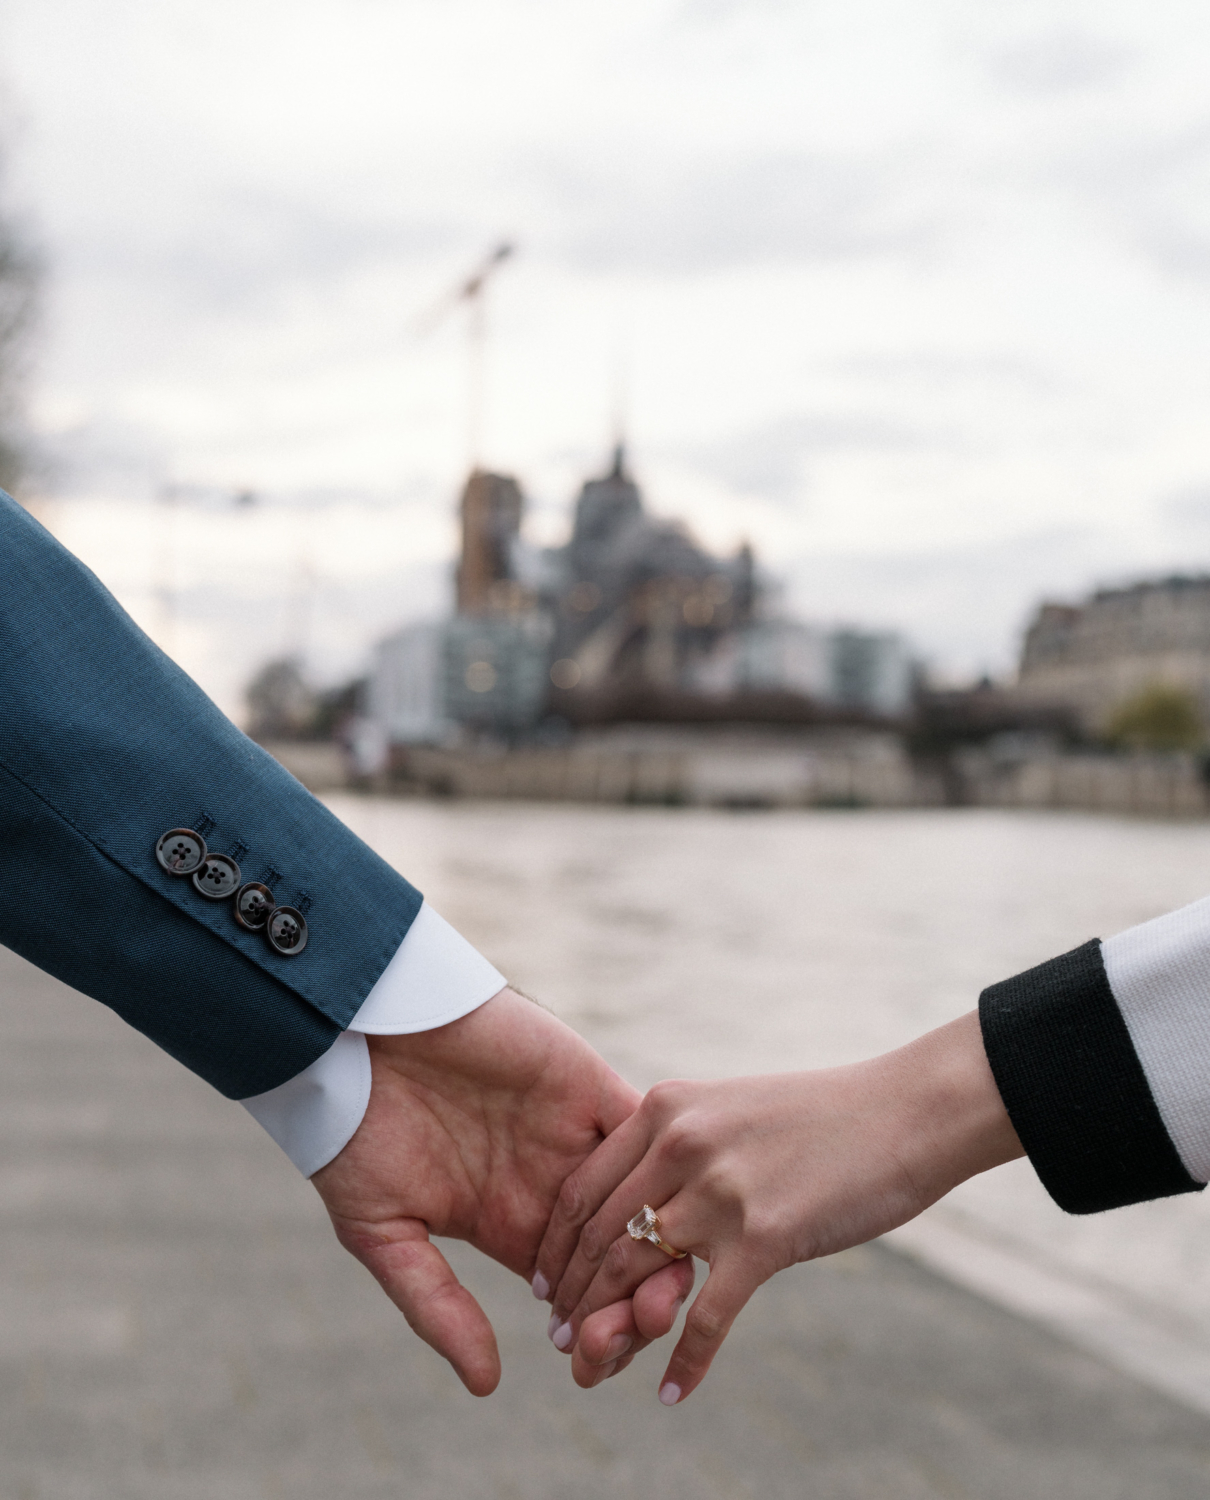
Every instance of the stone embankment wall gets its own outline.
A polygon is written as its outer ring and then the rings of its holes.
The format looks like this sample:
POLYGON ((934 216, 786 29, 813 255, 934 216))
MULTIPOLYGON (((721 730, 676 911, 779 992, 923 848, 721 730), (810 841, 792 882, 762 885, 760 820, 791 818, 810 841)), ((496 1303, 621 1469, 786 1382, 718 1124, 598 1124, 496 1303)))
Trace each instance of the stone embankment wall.
POLYGON ((1184 754, 1040 754, 1009 761, 998 760, 984 751, 967 751, 953 759, 957 793, 951 800, 982 806, 1083 809, 1160 816, 1204 816, 1210 809, 1210 792, 1202 763, 1196 757, 1184 754))
POLYGON ((507 750, 412 748, 395 752, 391 781, 393 789, 424 794, 641 804, 749 806, 906 806, 919 800, 918 778, 899 738, 893 735, 838 736, 807 743, 777 739, 695 740, 688 736, 638 736, 585 738, 564 747, 529 747, 507 750))
MULTIPOLYGON (((1140 815, 1194 817, 1210 814, 1210 793, 1201 762, 1191 755, 1066 754, 1040 751, 1006 758, 983 750, 962 750, 943 761, 915 762, 895 734, 841 731, 804 737, 753 734, 724 736, 635 731, 583 737, 558 748, 410 747, 395 749, 390 772, 360 784, 364 789, 394 795, 616 803, 745 807, 894 807, 951 805, 1092 810, 1140 815)), ((351 785, 343 759, 335 745, 280 744, 267 747, 307 786, 320 793, 351 785)))

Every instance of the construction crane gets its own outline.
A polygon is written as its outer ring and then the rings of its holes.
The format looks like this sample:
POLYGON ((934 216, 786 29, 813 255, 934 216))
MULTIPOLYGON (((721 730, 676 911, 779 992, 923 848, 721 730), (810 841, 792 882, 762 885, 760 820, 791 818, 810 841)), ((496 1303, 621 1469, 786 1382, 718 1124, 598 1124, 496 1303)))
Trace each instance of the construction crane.
POLYGON ((485 391, 486 289, 491 278, 501 265, 515 254, 515 245, 502 240, 472 271, 416 320, 413 331, 417 337, 424 337, 431 333, 459 306, 466 305, 468 313, 468 348, 467 389, 468 411, 467 431, 470 466, 472 471, 479 469, 482 445, 485 391))

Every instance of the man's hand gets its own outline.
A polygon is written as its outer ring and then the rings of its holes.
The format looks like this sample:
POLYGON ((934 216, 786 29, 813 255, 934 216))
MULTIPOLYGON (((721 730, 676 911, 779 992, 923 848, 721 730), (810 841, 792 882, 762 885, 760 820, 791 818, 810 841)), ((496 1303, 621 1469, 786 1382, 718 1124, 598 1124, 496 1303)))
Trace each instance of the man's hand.
POLYGON ((431 1032, 368 1038, 374 1079, 365 1120, 339 1155, 313 1177, 342 1244, 369 1269, 418 1334, 449 1360, 470 1392, 487 1396, 499 1383, 500 1363, 494 1334, 486 1316, 429 1239, 429 1233, 463 1239, 530 1280, 539 1245, 563 1181, 636 1106, 640 1097, 576 1033, 538 1006, 507 989, 469 1015, 431 1032))

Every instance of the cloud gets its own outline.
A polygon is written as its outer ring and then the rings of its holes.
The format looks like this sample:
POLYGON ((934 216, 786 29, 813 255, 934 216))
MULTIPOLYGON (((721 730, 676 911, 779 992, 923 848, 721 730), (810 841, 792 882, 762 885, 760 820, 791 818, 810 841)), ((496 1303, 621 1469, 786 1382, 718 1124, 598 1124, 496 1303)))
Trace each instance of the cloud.
POLYGON ((1010 386, 1037 393, 1053 392, 1060 382, 1058 376, 1040 363, 1010 353, 955 353, 940 350, 885 354, 863 354, 830 361, 826 368, 837 375, 898 385, 945 387, 979 385, 1010 386))
POLYGON ((771 260, 824 261, 884 255, 931 256, 947 226, 923 167, 924 155, 906 150, 865 155, 804 152, 758 155, 714 163, 680 162, 667 156, 652 165, 629 161, 614 174, 549 163, 547 191, 554 195, 555 219, 567 222, 557 233, 568 257, 584 265, 689 271, 771 260))
POLYGON ((1089 148, 1057 153, 1033 172, 1035 185, 1070 195, 1094 211, 1112 236, 1144 258, 1165 277, 1204 281, 1210 278, 1210 216, 1206 206, 1210 189, 1210 118, 1202 118, 1179 129, 1110 135, 1089 148))
POLYGON ((1184 487, 1163 498, 1157 508, 1161 520, 1178 530, 1203 531, 1210 526, 1210 481, 1184 487))
POLYGON ((149 493, 169 469, 168 455, 163 436, 150 429, 97 413, 85 421, 53 427, 44 424, 37 441, 34 469, 44 486, 56 494, 70 494, 94 487, 103 491, 141 495, 149 493))
POLYGON ((1033 36, 991 54, 987 66, 993 78, 1004 87, 1019 93, 1042 97, 1064 94, 1100 86, 1119 78, 1137 56, 1131 49, 1086 32, 1069 29, 1057 29, 1033 36))
POLYGON ((793 11, 797 0, 686 0, 673 20, 690 24, 709 24, 728 20, 736 16, 748 17, 754 12, 762 12, 775 16, 793 11))
POLYGON ((128 225, 91 225, 65 239, 62 252, 72 270, 125 280, 147 279, 162 292, 182 296, 195 305, 221 311, 243 307, 284 286, 309 283, 328 286, 361 267, 386 261, 408 261, 448 249, 465 238, 465 231, 448 222, 333 208, 319 202, 301 201, 267 189, 228 188, 199 196, 158 220, 152 217, 140 224, 141 234, 130 234, 128 225))
POLYGON ((498 176, 509 184, 501 198, 496 189, 434 216, 379 213, 367 197, 345 203, 290 197, 271 189, 229 187, 181 206, 164 220, 164 231, 137 239, 126 232, 78 235, 70 248, 74 264, 123 276, 146 275, 204 305, 223 308, 247 303, 284 284, 330 284, 366 265, 405 263, 489 241, 496 229, 485 223, 483 209, 530 224, 529 239, 549 244, 562 258, 585 269, 638 269, 680 273, 771 261, 827 261, 880 256, 929 256, 943 234, 946 223, 920 156, 904 150, 866 156, 804 152, 687 163, 664 151, 643 164, 631 159, 614 166, 602 155, 594 166, 557 157, 500 160, 498 176))
POLYGON ((903 452, 941 445, 951 448, 962 446, 959 435, 910 426, 875 412, 789 415, 709 445, 698 446, 680 455, 737 491, 787 502, 799 497, 809 484, 811 460, 821 456, 839 452, 903 452))

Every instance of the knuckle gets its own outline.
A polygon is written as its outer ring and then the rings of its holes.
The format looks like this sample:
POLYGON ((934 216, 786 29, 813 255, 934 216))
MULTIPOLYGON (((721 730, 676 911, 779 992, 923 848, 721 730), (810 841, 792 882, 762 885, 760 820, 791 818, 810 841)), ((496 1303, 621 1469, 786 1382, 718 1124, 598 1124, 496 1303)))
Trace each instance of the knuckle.
POLYGON ((613 1241, 608 1247, 602 1262, 602 1271, 605 1276, 611 1279, 619 1279, 624 1276, 628 1268, 628 1247, 626 1243, 619 1239, 613 1241))
POLYGON ((658 1120, 666 1120, 680 1110, 686 1095, 686 1086, 683 1080, 668 1079, 657 1082, 648 1091, 643 1102, 642 1109, 648 1116, 658 1120))
POLYGON ((655 1083, 648 1091, 645 1097, 644 1104, 649 1112, 656 1111, 673 1100, 678 1090, 678 1082, 674 1080, 662 1080, 655 1083))
POLYGON ((699 1161, 709 1150, 709 1128, 707 1122, 697 1113, 678 1114, 664 1129, 663 1148, 671 1160, 681 1163, 699 1161))
POLYGON ((723 1318, 709 1307, 700 1308, 696 1303, 686 1318, 686 1332, 698 1341, 710 1343, 717 1341, 725 1332, 725 1324, 723 1318))
POLYGON ((557 1200, 557 1209, 560 1216, 569 1223, 579 1223, 584 1214, 584 1191, 578 1171, 569 1175, 560 1188, 557 1200))
POLYGON ((738 1172, 732 1162, 725 1158, 711 1161, 701 1175, 700 1181, 703 1190, 717 1206, 744 1210, 745 1185, 743 1175, 738 1172))
POLYGON ((582 1256, 589 1265, 595 1266, 599 1264, 609 1247, 610 1241, 606 1239, 599 1221, 594 1218, 585 1223, 581 1231, 579 1248, 582 1256))

